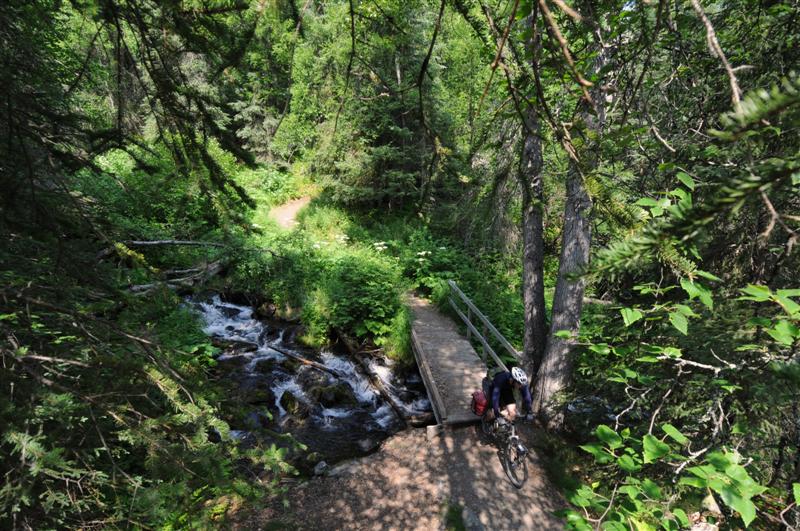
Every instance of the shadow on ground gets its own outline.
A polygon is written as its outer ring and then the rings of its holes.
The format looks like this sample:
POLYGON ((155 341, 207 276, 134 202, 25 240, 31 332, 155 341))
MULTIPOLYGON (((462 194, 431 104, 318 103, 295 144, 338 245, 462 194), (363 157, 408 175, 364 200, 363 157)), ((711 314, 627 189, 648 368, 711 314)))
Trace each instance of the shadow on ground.
POLYGON ((425 437, 425 430, 406 430, 387 440, 379 452, 362 459, 334 467, 331 475, 311 480, 290 490, 288 508, 276 507, 262 515, 262 522, 252 521, 254 525, 262 526, 267 519, 278 518, 301 529, 443 529, 447 504, 457 504, 466 509, 468 529, 506 530, 517 529, 546 530, 563 528, 563 522, 552 513, 565 505, 564 501, 548 481, 536 455, 532 453, 529 465, 529 479, 522 489, 514 489, 504 474, 496 448, 480 437, 477 430, 471 426, 448 431, 430 441, 425 437))

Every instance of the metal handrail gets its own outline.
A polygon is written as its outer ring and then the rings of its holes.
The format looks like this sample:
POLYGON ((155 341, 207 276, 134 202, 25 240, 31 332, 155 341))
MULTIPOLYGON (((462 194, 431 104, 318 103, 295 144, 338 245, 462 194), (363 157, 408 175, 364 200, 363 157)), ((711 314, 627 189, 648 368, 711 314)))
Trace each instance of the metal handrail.
MULTIPOLYGON (((488 330, 506 351, 512 355, 515 359, 520 360, 521 355, 492 324, 488 319, 460 289, 453 280, 447 280, 451 291, 451 295, 449 301, 456 314, 460 317, 467 327, 467 338, 470 339, 471 334, 475 334, 483 347, 484 353, 488 353, 492 358, 503 370, 508 371, 507 367, 489 344, 486 336, 488 330), (453 297, 454 293, 467 307, 467 315, 461 310, 453 297), (480 332, 472 321, 472 314, 476 316, 483 326, 483 333, 480 332)), ((487 364, 487 360, 484 355, 481 359, 487 364)))

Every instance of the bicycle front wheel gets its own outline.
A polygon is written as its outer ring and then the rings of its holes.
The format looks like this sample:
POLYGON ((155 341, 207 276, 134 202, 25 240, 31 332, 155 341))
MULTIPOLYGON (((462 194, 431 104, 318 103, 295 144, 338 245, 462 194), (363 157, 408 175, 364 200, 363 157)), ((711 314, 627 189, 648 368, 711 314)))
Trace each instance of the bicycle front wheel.
POLYGON ((527 480, 528 476, 527 459, 527 450, 520 442, 511 440, 507 443, 502 456, 502 464, 505 472, 513 486, 517 488, 521 488, 527 480))
POLYGON ((481 417, 481 429, 484 435, 488 437, 492 437, 492 421, 488 420, 488 414, 484 413, 481 417))

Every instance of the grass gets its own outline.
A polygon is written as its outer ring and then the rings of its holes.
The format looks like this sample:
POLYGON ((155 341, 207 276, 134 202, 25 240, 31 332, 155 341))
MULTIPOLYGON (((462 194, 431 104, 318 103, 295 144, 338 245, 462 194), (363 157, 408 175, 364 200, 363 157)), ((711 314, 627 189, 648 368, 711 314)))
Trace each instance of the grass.
POLYGON ((444 510, 444 519, 445 529, 448 531, 465 531, 466 527, 463 518, 463 510, 462 506, 452 501, 447 501, 443 510, 444 510))

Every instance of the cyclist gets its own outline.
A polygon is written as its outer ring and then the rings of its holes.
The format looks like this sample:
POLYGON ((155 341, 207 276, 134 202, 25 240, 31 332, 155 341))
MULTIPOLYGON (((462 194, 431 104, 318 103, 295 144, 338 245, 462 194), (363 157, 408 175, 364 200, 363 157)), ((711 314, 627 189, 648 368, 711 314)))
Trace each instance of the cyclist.
POLYGON ((520 367, 513 367, 511 371, 500 372, 493 378, 490 389, 490 393, 492 404, 492 410, 489 414, 489 420, 497 419, 502 416, 512 423, 517 416, 516 403, 513 393, 513 389, 520 389, 524 403, 524 407, 528 412, 532 412, 532 400, 528 384, 528 379, 526 374, 520 367))

